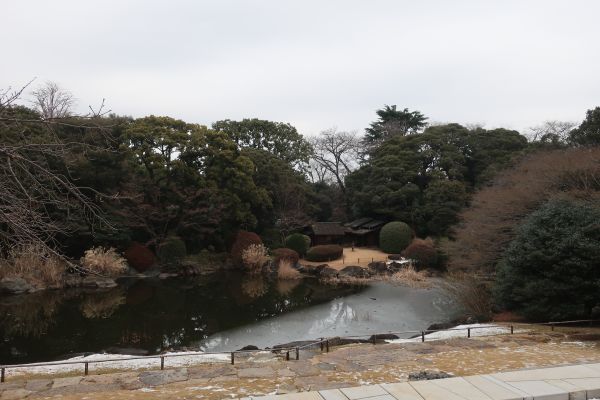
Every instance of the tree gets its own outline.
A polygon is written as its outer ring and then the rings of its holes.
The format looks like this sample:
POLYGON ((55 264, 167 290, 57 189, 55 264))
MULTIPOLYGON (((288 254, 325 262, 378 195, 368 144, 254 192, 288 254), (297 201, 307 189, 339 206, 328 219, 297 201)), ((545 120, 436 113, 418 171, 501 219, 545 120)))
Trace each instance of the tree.
POLYGON ((587 111, 585 120, 576 128, 570 131, 569 138, 570 143, 581 146, 590 145, 596 145, 600 144, 600 106, 587 111))
MULTIPOLYGON (((345 193, 346 189, 345 184, 345 177, 358 167, 357 161, 360 153, 361 145, 356 133, 352 132, 339 131, 335 128, 331 128, 320 133, 321 134, 311 140, 313 151, 312 160, 320 167, 314 171, 319 175, 323 176, 322 170, 326 171, 334 182, 338 185, 341 191, 345 193)), ((326 180, 321 177, 321 181, 326 180)))
POLYGON ((297 132, 296 128, 287 123, 278 122, 256 119, 244 119, 241 121, 223 120, 213 123, 212 128, 219 132, 223 132, 241 148, 253 148, 267 151, 297 169, 304 170, 311 151, 310 146, 303 136, 297 132))
POLYGON ((72 115, 71 110, 75 102, 73 95, 69 92, 60 88, 56 83, 48 81, 45 85, 40 87, 32 92, 34 99, 33 104, 43 120, 59 119, 68 117, 72 115))
POLYGON ((426 125, 426 117, 418 111, 410 111, 406 108, 402 110, 397 110, 395 105, 390 106, 386 105, 383 108, 376 111, 379 119, 371 123, 369 128, 366 129, 366 134, 363 140, 370 146, 375 146, 392 137, 397 136, 403 136, 420 132, 426 125))
POLYGON ((576 125, 575 123, 567 121, 560 121, 552 120, 550 121, 546 121, 541 125, 530 128, 532 142, 544 145, 550 145, 556 147, 565 146, 568 142, 570 133, 576 125))
POLYGON ((557 200, 548 202, 528 217, 517 231, 517 235, 506 251, 499 265, 495 289, 496 299, 502 307, 520 312, 528 318, 538 320, 552 320, 583 317, 590 318, 594 306, 600 304, 600 227, 600 211, 590 205, 574 202, 557 200))

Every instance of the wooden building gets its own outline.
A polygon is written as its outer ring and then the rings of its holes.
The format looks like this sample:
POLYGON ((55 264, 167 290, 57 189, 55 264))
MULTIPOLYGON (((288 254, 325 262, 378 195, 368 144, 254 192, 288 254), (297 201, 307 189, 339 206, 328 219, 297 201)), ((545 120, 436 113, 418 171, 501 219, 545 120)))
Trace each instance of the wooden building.
POLYGON ((329 244, 344 244, 345 240, 345 229, 340 222, 315 222, 304 229, 304 233, 311 237, 311 246, 329 244))
POLYGON ((370 218, 361 218, 354 221, 344 224, 346 240, 347 243, 362 247, 373 246, 378 246, 379 242, 379 232, 385 223, 386 222, 370 218))

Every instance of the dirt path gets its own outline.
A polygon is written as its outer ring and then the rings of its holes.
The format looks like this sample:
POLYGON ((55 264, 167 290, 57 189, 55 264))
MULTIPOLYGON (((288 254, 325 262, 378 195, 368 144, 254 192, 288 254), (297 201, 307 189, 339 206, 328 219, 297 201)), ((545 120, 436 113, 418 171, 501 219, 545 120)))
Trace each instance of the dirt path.
POLYGON ((234 366, 225 363, 184 368, 138 372, 127 372, 98 375, 40 379, 10 379, 0 386, 0 399, 25 398, 98 399, 146 399, 150 398, 189 399, 195 398, 212 399, 233 398, 278 392, 279 393, 353 386, 365 384, 406 381, 409 373, 423 371, 441 371, 457 375, 472 375, 526 368, 600 361, 600 329, 562 329, 554 332, 544 329, 526 333, 487 337, 454 339, 421 343, 351 345, 333 348, 330 353, 302 352, 300 361, 257 359, 241 361, 234 366), (589 336, 573 336, 579 332, 589 336))
MULTIPOLYGON (((377 261, 387 261, 388 254, 383 252, 377 248, 355 248, 353 252, 351 247, 345 247, 344 250, 343 257, 337 260, 326 262, 326 264, 333 268, 340 270, 349 265, 355 265, 363 267, 367 267, 370 262, 377 261)), ((325 262, 313 262, 302 259, 300 264, 311 265, 321 265, 325 262)))

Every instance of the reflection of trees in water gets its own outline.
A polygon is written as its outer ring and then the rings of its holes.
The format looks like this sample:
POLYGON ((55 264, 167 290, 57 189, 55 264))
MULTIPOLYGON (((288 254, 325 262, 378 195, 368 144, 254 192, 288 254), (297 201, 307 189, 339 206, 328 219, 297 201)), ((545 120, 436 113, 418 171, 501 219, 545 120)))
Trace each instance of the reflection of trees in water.
POLYGON ((125 296, 125 292, 121 287, 117 287, 109 291, 90 294, 83 299, 80 305, 80 309, 84 317, 89 319, 96 318, 108 318, 123 304, 125 304, 126 297, 125 296))
POLYGON ((11 297, 5 299, 0 305, 0 323, 6 336, 12 336, 39 337, 46 333, 55 321, 55 315, 63 302, 67 297, 63 292, 55 291, 45 291, 43 292, 11 297))
POLYGON ((263 296, 268 290, 268 286, 262 276, 252 276, 247 278, 242 282, 241 287, 242 292, 247 296, 251 298, 257 298, 263 296))
POLYGON ((279 294, 285 296, 289 295, 301 282, 302 281, 298 279, 295 279, 291 280, 278 280, 276 284, 276 289, 279 294))

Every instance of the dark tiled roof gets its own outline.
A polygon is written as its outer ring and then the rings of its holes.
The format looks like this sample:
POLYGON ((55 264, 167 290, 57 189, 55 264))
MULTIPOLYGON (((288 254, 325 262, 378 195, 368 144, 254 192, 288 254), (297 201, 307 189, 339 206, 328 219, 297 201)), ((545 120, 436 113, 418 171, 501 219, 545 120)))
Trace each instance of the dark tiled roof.
POLYGON ((345 231, 341 223, 337 222, 317 222, 311 225, 312 232, 316 235, 324 235, 339 236, 337 235, 344 236, 345 231))
POLYGON ((361 228, 368 229, 375 229, 385 224, 385 222, 383 221, 375 220, 371 220, 371 221, 362 225, 361 228))
POLYGON ((371 221, 373 219, 369 218, 361 218, 345 224, 345 226, 349 227, 353 229, 357 229, 361 227, 363 225, 371 221))

